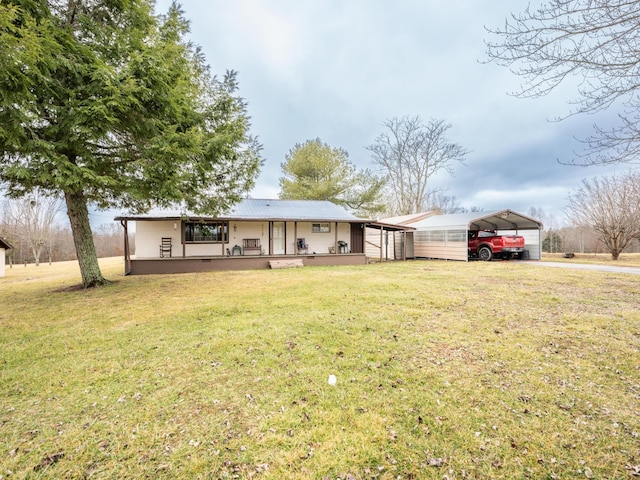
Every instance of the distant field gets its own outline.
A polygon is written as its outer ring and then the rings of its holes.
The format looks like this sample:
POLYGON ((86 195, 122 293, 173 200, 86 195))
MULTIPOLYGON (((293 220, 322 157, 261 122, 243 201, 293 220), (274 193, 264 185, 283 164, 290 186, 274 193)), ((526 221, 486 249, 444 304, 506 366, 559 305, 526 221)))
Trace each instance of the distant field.
POLYGON ((116 478, 403 479, 438 478, 632 478, 640 474, 640 279, 635 275, 532 267, 518 262, 474 262, 412 261, 353 267, 331 267, 157 276, 123 277, 122 259, 103 259, 103 271, 113 284, 90 291, 75 290, 80 278, 75 262, 36 266, 14 266, 0 282, 0 479, 116 478), (338 378, 335 387, 326 382, 331 373, 338 378))
POLYGON ((602 253, 596 254, 584 254, 576 253, 574 258, 569 259, 565 259, 563 253, 552 254, 544 253, 543 256, 543 261, 558 261, 570 263, 602 264, 609 265, 621 266, 640 267, 640 253, 623 253, 617 261, 611 260, 611 255, 602 253))

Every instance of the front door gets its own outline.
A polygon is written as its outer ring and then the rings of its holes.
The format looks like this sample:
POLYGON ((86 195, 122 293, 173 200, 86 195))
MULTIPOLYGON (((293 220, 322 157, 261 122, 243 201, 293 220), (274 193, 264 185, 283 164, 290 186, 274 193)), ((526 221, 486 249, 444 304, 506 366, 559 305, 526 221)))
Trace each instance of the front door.
POLYGON ((352 253, 364 253, 364 234, 365 224, 355 224, 351 224, 351 247, 350 249, 352 253))
POLYGON ((273 255, 281 255, 285 254, 285 222, 273 222, 272 227, 272 237, 273 255))

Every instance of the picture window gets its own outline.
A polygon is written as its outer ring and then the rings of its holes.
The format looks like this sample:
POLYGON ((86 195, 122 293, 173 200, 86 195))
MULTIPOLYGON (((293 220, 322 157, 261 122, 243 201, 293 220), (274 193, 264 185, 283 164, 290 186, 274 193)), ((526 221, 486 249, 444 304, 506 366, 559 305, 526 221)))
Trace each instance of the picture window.
POLYGON ((225 222, 186 222, 184 225, 184 233, 185 243, 228 243, 228 224, 225 222))

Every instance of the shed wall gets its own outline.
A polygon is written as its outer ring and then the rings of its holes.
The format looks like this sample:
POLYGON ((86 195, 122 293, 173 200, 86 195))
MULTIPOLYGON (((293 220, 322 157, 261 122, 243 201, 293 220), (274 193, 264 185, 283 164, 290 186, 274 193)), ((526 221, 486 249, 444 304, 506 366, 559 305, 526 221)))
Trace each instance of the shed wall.
POLYGON ((525 249, 528 253, 528 259, 533 260, 541 260, 541 253, 540 230, 500 230, 496 232, 502 235, 519 235, 525 237, 525 249))
POLYGON ((403 260, 403 249, 406 259, 410 259, 415 258, 413 232, 411 231, 403 232, 399 231, 397 232, 393 232, 394 242, 395 256, 395 260, 403 260))
POLYGON ((467 230, 456 229, 446 230, 433 228, 428 230, 418 230, 414 232, 414 252, 416 257, 421 258, 426 258, 443 259, 468 261, 467 230))
MULTIPOLYGON (((382 230, 382 241, 381 238, 381 229, 368 228, 366 229, 365 248, 365 252, 366 256, 374 260, 379 260, 382 255, 382 260, 394 260, 396 257, 396 242, 394 238, 394 232, 386 231, 382 230)), ((400 257, 402 252, 397 252, 400 257)))
POLYGON ((1 247, 0 248, 0 277, 4 277, 6 273, 5 267, 6 259, 5 249, 1 247))

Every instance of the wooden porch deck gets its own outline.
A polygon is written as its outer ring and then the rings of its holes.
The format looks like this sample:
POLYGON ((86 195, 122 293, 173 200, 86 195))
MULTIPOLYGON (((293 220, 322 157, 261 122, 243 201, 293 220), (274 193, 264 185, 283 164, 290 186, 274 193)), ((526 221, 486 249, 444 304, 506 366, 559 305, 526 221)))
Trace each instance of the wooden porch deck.
POLYGON ((125 261, 125 275, 165 274, 174 273, 188 273, 224 270, 270 269, 269 261, 282 260, 301 259, 304 266, 355 265, 363 265, 367 263, 367 256, 363 253, 342 253, 337 254, 270 255, 186 257, 140 258, 132 258, 125 261))

